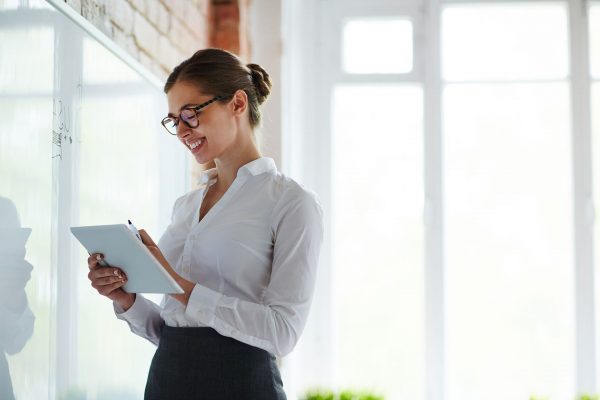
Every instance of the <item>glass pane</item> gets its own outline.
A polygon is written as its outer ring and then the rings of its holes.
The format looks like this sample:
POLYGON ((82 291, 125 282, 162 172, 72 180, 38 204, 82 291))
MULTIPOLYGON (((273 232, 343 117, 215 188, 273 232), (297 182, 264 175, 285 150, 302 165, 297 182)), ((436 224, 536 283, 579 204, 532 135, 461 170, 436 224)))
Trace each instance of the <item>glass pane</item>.
POLYGON ((447 352, 446 375, 449 400, 491 400, 526 399, 533 395, 556 399, 571 399, 575 393, 574 370, 574 321, 572 201, 570 123, 568 83, 555 84, 449 85, 443 93, 444 133, 445 239, 447 352))
POLYGON ((422 91, 420 87, 395 85, 377 86, 348 86, 336 87, 333 99, 333 222, 333 271, 334 293, 336 374, 339 387, 370 388, 391 398, 424 399, 424 260, 423 195, 424 191, 423 174, 422 91))
POLYGON ((130 68, 123 68, 123 63, 112 54, 91 41, 84 41, 83 50, 84 65, 86 66, 83 71, 83 80, 86 84, 117 83, 132 83, 141 82, 142 78, 130 68))
MULTIPOLYGON (((18 92, 43 92, 52 94, 53 86, 53 70, 52 66, 54 50, 54 36, 51 28, 27 29, 11 29, 7 26, 2 32, 0 51, 0 60, 23 60, 23 62, 3 62, 0 71, 0 89, 3 93, 18 92), (24 60, 45 60, 46 64, 42 65, 35 62, 28 63, 24 60)), ((13 19, 21 18, 27 19, 36 17, 29 17, 26 9, 0 11, 0 18, 3 13, 12 14, 13 19)))
POLYGON ((115 318, 111 301, 99 295, 87 279, 87 252, 70 234, 59 229, 65 226, 123 223, 130 219, 140 228, 144 228, 158 241, 170 219, 173 201, 185 191, 185 164, 189 156, 180 143, 162 131, 158 120, 167 111, 162 89, 152 86, 93 40, 76 24, 42 0, 30 0, 17 9, 0 9, 0 58, 12 61, 0 63, 0 256, 3 274, 0 284, 0 399, 138 399, 143 397, 148 368, 156 347, 129 331, 127 324, 115 318), (106 84, 110 80, 86 63, 108 62, 103 71, 107 76, 118 75, 120 84, 106 84), (89 79, 81 85, 75 78, 82 75, 87 70, 89 79), (56 58, 67 51, 70 57, 56 58))
MULTIPOLYGON (((80 159, 84 160, 79 169, 79 205, 78 225, 123 224, 129 219, 140 229, 145 229, 157 243, 162 233, 158 220, 157 203, 160 187, 160 159, 159 140, 162 135, 169 139, 161 130, 157 117, 167 111, 156 109, 158 90, 149 90, 147 84, 128 67, 96 42, 85 38, 84 50, 96 57, 84 57, 83 71, 94 70, 84 63, 93 63, 98 59, 112 59, 110 69, 103 77, 100 71, 96 71, 97 77, 93 82, 98 90, 93 91, 85 90, 81 108, 81 136, 80 159), (115 73, 119 77, 120 84, 116 86, 100 86, 115 73)), ((92 289, 86 274, 78 274, 79 284, 78 313, 78 390, 89 394, 93 393, 100 398, 136 399, 142 397, 149 365, 155 350, 154 345, 131 333, 128 325, 116 319, 111 302, 92 289)), ((88 256, 84 248, 77 243, 75 247, 79 253, 76 259, 85 260, 88 256)))
POLYGON ((568 75, 567 14, 565 5, 560 3, 526 3, 520 4, 515 2, 510 4, 486 4, 446 6, 442 14, 442 69, 444 79, 451 81, 460 80, 505 80, 528 79, 560 79, 568 75))
POLYGON ((11 18, 21 18, 23 25, 7 28, 0 24, 0 59, 11 62, 0 62, 0 253, 2 276, 0 280, 0 399, 46 399, 52 382, 50 338, 53 324, 52 305, 55 298, 52 292, 51 244, 53 169, 52 149, 53 81, 53 44, 54 32, 52 27, 46 27, 24 9, 0 12, 0 19, 12 11, 11 18))
POLYGON ((390 18, 379 18, 375 19, 359 19, 347 21, 343 28, 343 45, 342 52, 344 72, 361 74, 378 73, 406 73, 412 71, 413 59, 413 30, 411 21, 406 19, 390 18))
POLYGON ((589 26, 590 32, 590 50, 591 70, 592 76, 596 79, 600 79, 600 3, 597 3, 590 7, 590 14, 589 26))

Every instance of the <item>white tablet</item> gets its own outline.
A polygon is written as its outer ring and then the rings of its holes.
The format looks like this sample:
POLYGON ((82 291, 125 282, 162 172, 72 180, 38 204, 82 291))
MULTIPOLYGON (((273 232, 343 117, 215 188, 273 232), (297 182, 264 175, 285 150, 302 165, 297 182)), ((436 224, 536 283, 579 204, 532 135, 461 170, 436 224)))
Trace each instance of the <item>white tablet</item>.
POLYGON ((125 224, 84 226, 70 228, 73 234, 87 250, 89 254, 100 253, 104 255, 104 259, 100 264, 107 266, 117 266, 127 274, 128 282, 121 288, 130 293, 171 293, 182 294, 183 290, 146 247, 125 224))

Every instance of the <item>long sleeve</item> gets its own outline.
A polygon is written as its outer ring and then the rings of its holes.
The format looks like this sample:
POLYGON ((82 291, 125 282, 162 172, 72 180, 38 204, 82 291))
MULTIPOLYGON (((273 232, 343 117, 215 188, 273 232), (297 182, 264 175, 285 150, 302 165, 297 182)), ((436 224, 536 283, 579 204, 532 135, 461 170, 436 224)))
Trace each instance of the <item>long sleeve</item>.
POLYGON ((131 331, 137 335, 147 339, 154 344, 158 345, 160 338, 161 327, 165 324, 160 314, 161 307, 144 297, 140 294, 136 294, 136 298, 134 304, 125 312, 118 304, 113 302, 114 310, 117 318, 127 322, 131 331))
POLYGON ((285 356, 293 350, 305 326, 312 300, 320 251, 323 240, 323 211, 314 194, 302 191, 301 195, 290 201, 285 201, 283 207, 275 207, 272 217, 272 225, 274 236, 272 269, 269 283, 264 292, 263 301, 259 303, 228 296, 199 284, 194 287, 185 311, 186 318, 197 321, 212 327, 220 333, 246 343, 263 349, 280 356, 285 356))

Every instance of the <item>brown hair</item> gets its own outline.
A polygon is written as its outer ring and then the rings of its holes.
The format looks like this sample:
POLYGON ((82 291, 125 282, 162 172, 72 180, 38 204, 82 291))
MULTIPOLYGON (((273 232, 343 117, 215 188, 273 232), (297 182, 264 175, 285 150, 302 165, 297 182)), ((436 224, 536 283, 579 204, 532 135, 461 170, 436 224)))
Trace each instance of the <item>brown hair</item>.
POLYGON ((259 126, 261 121, 261 115, 259 107, 268 97, 272 85, 268 73, 257 64, 244 64, 238 56, 226 50, 214 48, 198 50, 189 59, 185 60, 175 68, 168 77, 164 87, 164 93, 168 92, 176 82, 188 82, 196 85, 204 92, 223 97, 222 102, 230 100, 234 93, 239 89, 244 90, 248 98, 249 106, 249 121, 252 128, 259 126))

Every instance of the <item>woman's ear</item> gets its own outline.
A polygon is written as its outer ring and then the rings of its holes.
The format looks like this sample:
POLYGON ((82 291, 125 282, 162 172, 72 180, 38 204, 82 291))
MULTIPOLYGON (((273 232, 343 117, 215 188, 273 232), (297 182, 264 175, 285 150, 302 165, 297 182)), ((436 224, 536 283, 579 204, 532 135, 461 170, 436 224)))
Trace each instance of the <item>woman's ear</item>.
POLYGON ((247 109, 248 103, 248 98, 246 92, 243 90, 239 89, 234 93, 232 101, 233 110, 234 114, 239 115, 243 114, 246 109, 247 109))

